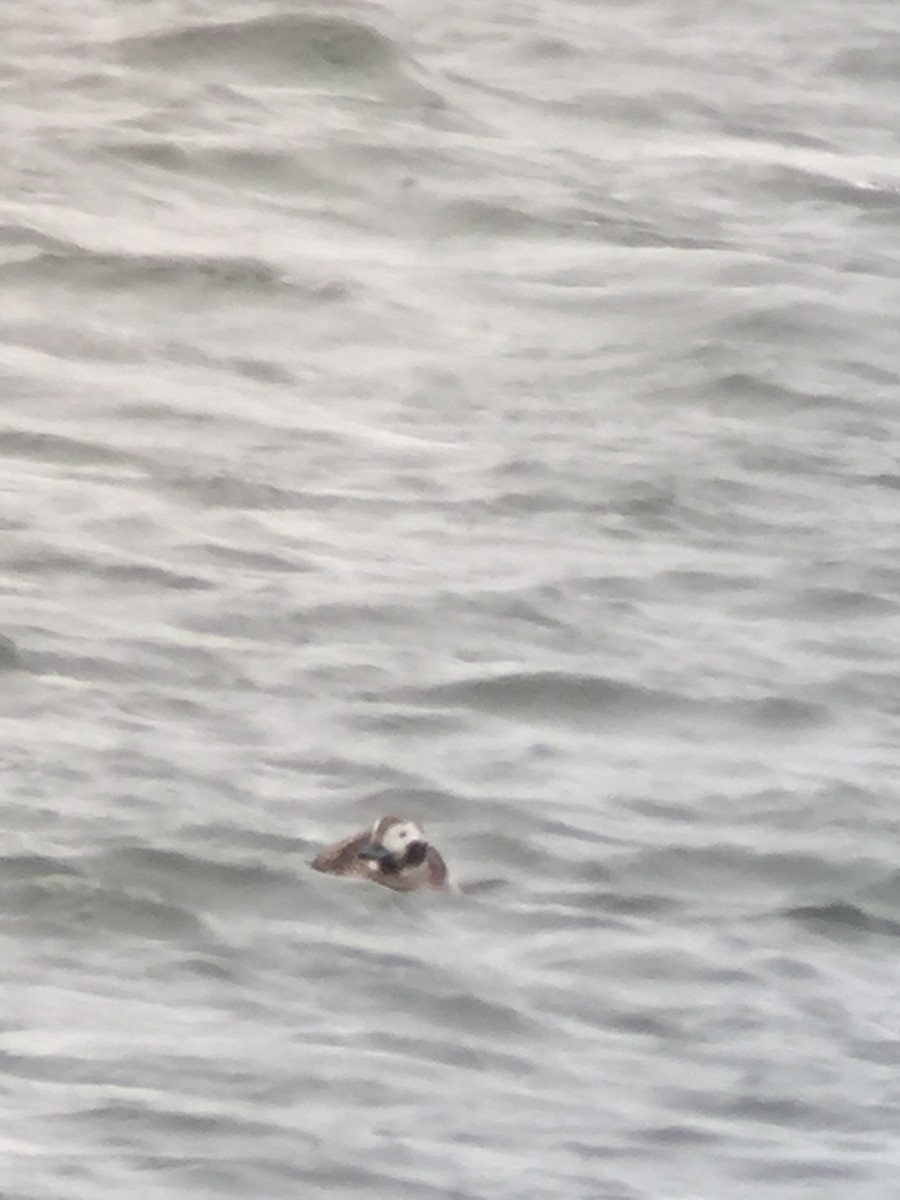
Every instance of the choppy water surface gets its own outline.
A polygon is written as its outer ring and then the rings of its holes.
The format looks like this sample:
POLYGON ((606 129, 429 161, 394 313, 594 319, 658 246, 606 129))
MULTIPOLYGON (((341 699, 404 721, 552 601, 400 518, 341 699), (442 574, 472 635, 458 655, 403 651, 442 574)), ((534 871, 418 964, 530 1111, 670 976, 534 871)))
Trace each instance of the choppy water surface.
POLYGON ((450 3, 15 3, 0 10, 7 67, 0 166, 3 861, 0 877, 0 1172, 5 1200, 309 1196, 473 1200, 730 1200, 895 1197, 900 1164, 898 737, 900 182, 897 133, 900 9, 889 3, 450 3), (461 897, 404 896, 311 873, 314 850, 389 810, 421 819, 464 887, 461 897))

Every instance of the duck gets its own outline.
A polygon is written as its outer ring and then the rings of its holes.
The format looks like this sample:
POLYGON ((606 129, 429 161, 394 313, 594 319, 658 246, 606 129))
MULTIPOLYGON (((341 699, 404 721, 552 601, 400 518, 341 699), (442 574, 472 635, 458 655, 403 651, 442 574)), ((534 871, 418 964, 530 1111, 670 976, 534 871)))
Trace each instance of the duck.
POLYGON ((322 849, 312 861, 312 868, 325 873, 361 877, 399 891, 416 891, 425 890, 454 891, 446 864, 440 853, 427 842, 421 827, 410 819, 394 816, 384 816, 377 819, 372 826, 322 849))

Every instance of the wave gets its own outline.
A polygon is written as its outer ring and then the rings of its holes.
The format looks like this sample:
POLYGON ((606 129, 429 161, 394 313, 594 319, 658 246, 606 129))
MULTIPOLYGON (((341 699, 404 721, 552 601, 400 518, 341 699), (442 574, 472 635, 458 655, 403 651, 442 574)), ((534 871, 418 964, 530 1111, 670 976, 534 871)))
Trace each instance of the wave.
POLYGON ((117 44, 120 53, 130 62, 171 67, 189 65, 192 69, 217 64, 264 65, 273 79, 308 74, 311 69, 367 72, 388 70, 398 57, 394 43, 372 25, 358 19, 330 14, 279 13, 245 20, 194 25, 121 39, 117 44))
POLYGON ((826 705, 790 696, 764 695, 757 698, 733 697, 701 698, 674 691, 634 684, 609 677, 554 671, 533 671, 472 678, 401 693, 404 698, 426 704, 472 708, 504 716, 533 717, 550 720, 575 720, 598 717, 623 721, 664 716, 691 716, 714 720, 730 720, 774 731, 803 728, 827 723, 829 716, 826 705))

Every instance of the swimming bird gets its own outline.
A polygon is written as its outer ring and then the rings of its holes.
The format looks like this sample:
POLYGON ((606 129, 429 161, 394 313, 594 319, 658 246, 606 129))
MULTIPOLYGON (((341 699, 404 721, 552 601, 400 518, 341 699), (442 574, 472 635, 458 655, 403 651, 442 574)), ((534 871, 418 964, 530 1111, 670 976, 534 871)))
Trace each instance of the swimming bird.
POLYGON ((420 827, 411 820, 394 816, 384 816, 375 821, 374 825, 321 850, 312 863, 314 869, 328 873, 362 877, 400 891, 425 890, 454 890, 445 862, 439 852, 427 842, 420 827))

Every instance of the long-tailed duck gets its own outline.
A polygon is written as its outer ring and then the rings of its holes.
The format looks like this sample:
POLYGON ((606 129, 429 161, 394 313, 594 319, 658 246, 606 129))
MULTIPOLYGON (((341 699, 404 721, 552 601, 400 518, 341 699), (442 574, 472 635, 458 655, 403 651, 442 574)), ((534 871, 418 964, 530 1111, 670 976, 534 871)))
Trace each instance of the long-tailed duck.
POLYGON ((439 852, 427 843, 420 827, 410 820, 386 815, 378 820, 371 827, 323 849, 311 863, 314 868, 322 872, 363 877, 397 890, 454 890, 445 862, 439 852))

